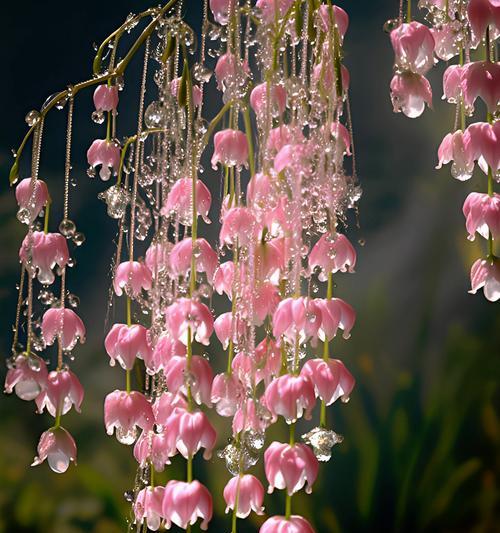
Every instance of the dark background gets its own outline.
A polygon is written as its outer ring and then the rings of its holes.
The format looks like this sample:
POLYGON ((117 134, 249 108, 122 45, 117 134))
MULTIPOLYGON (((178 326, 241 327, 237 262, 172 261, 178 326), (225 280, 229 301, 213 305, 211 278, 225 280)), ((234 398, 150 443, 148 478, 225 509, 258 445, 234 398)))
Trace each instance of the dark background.
MULTIPOLYGON (((335 341, 334 354, 344 360, 358 380, 349 405, 334 405, 330 419, 335 429, 346 436, 331 462, 323 467, 313 495, 294 497, 294 508, 313 522, 318 532, 440 531, 482 533, 500 531, 499 324, 498 308, 479 295, 469 295, 469 268, 485 241, 467 242, 461 206, 469 190, 486 190, 485 176, 479 173, 466 184, 452 179, 448 168, 435 171, 437 144, 453 124, 454 108, 441 102, 440 70, 431 73, 435 107, 416 122, 392 113, 388 90, 392 69, 392 54, 387 35, 382 32, 383 23, 397 14, 396 0, 339 2, 351 15, 345 62, 351 72, 351 98, 359 173, 364 192, 360 207, 360 229, 349 228, 353 242, 359 241, 357 274, 341 278, 337 293, 353 304, 359 315, 351 341, 335 341)), ((104 394, 124 384, 122 372, 110 368, 103 348, 109 267, 116 227, 95 195, 107 186, 86 176, 85 152, 93 138, 103 135, 103 128, 90 122, 92 91, 82 92, 76 100, 72 174, 79 186, 71 189, 71 217, 88 238, 84 246, 73 251, 78 265, 68 276, 69 289, 81 297, 80 313, 88 328, 87 344, 77 350, 73 366, 87 390, 82 415, 70 413, 63 422, 78 441, 78 467, 59 477, 45 465, 30 469, 40 433, 52 423, 47 415, 35 416, 33 405, 5 395, 0 401, 0 531, 58 533, 124 531, 127 511, 123 492, 132 487, 134 467, 131 451, 105 435, 101 416, 104 394)), ((27 128, 23 118, 30 109, 39 108, 47 96, 90 75, 93 55, 92 42, 100 42, 132 12, 147 9, 148 2, 88 2, 9 2, 3 4, 0 100, 3 109, 0 133, 0 272, 0 345, 5 356, 9 357, 19 271, 17 252, 26 228, 17 222, 15 200, 7 178, 11 162, 10 149, 18 145, 27 128)), ((65 113, 54 110, 47 121, 40 176, 48 181, 53 193, 63 178, 65 113)), ((207 463, 196 462, 195 471, 213 490, 217 517, 223 516, 222 488, 229 476, 219 458, 207 463)), ((140 59, 135 60, 127 75, 129 93, 120 103, 119 134, 133 133, 140 59)), ((202 2, 189 0, 186 16, 187 22, 199 29, 202 2)), ((277 493, 265 501, 268 513, 283 512, 283 496, 277 493)), ((229 528, 219 517, 210 524, 210 531, 229 528)), ((254 514, 240 531, 257 531, 254 514)), ((179 462, 167 475, 182 475, 179 462)), ((218 176, 209 169, 205 177, 216 181, 218 176)), ((61 217, 56 207, 51 223, 61 217)))

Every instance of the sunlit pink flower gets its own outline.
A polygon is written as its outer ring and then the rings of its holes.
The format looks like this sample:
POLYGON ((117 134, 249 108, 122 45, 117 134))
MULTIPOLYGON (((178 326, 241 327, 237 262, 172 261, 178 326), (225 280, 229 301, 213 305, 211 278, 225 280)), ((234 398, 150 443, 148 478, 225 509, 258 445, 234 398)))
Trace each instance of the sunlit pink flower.
POLYGON ((210 0, 209 5, 213 15, 216 22, 223 25, 227 24, 228 20, 230 0, 210 0))
POLYGON ((463 206, 463 212, 466 219, 466 227, 469 234, 469 240, 474 240, 476 231, 487 240, 490 233, 495 241, 500 235, 500 195, 494 192, 492 196, 485 193, 480 193, 472 192, 467 197, 463 206))
POLYGON ((319 468, 319 463, 311 449, 306 444, 299 444, 291 445, 277 442, 273 442, 267 449, 264 454, 264 461, 266 477, 269 483, 268 493, 272 493, 275 488, 282 489, 286 489, 288 494, 291 495, 303 488, 307 481, 306 492, 311 493, 312 487, 317 477, 319 468))
POLYGON ((139 492, 134 503, 134 511, 135 519, 138 524, 142 524, 145 518, 147 523, 147 528, 152 531, 156 531, 160 529, 161 522, 163 517, 163 512, 162 508, 165 488, 161 486, 157 486, 155 487, 146 487, 139 491, 139 492))
POLYGON ((207 530, 208 524, 212 517, 213 511, 212 497, 207 488, 197 481, 185 482, 172 480, 167 483, 165 488, 163 502, 163 515, 166 521, 166 528, 170 529, 172 523, 183 529, 187 529, 188 524, 194 525, 199 517, 203 520, 200 525, 201 530, 207 530))
MULTIPOLYGON (((174 184, 168 194, 166 202, 162 208, 161 214, 165 216, 176 215, 182 224, 190 226, 192 223, 192 180, 189 178, 180 178, 174 184)), ((197 214, 203 218, 205 222, 209 223, 208 215, 212 200, 210 191, 202 181, 198 179, 196 182, 196 206, 197 214)))
POLYGON ((423 75, 408 72, 394 75, 390 83, 391 96, 394 112, 401 112, 410 118, 417 118, 424 112, 425 104, 432 108, 432 90, 429 82, 423 75))
POLYGON ((485 35, 487 27, 490 25, 497 28, 500 28, 500 3, 496 0, 470 0, 467 6, 467 10, 469 21, 475 37, 478 40, 482 39, 485 35))
POLYGON ((169 242, 162 242, 152 243, 146 252, 145 257, 145 263, 155 278, 157 273, 162 272, 169 268, 170 262, 169 257, 173 244, 169 242))
POLYGON ((279 152, 283 146, 290 144, 301 144, 304 140, 304 135, 299 127, 286 124, 281 125, 270 130, 267 142, 267 148, 276 152, 279 152))
MULTIPOLYGON (((336 93, 337 90, 336 73, 333 61, 329 59, 325 59, 313 67, 312 78, 314 83, 318 85, 320 92, 322 96, 328 96, 333 95, 338 96, 336 93)), ((345 94, 348 90, 350 85, 350 75, 348 69, 343 65, 341 65, 340 75, 342 84, 342 89, 345 94)), ((328 54, 330 50, 326 49, 324 53, 328 54)))
POLYGON ((27 266, 30 259, 33 266, 33 277, 37 269, 37 278, 44 286, 53 283, 55 276, 53 270, 56 264, 62 269, 67 265, 69 258, 69 253, 67 243, 65 237, 58 233, 47 233, 35 231, 26 236, 23 241, 19 253, 20 260, 27 266))
POLYGON ((186 298, 180 298, 166 309, 166 321, 170 332, 173 338, 187 345, 188 341, 188 330, 190 330, 191 338, 205 345, 209 345, 209 339, 213 331, 214 324, 212 314, 206 305, 198 301, 186 298))
POLYGON ((173 356, 184 356, 186 353, 186 345, 177 340, 173 339, 168 333, 163 333, 158 339, 154 347, 151 363, 148 365, 148 369, 151 373, 155 373, 161 370, 165 370, 168 366, 169 362, 173 356))
POLYGON ((111 174, 116 175, 119 168, 120 160, 120 147, 112 141, 109 141, 105 139, 95 139, 87 152, 87 156, 88 164, 95 169, 97 166, 102 165, 99 173, 100 177, 104 182, 110 179, 111 174))
POLYGON ((201 238, 197 239, 194 246, 191 237, 187 237, 175 244, 170 253, 170 269, 174 276, 187 276, 191 268, 191 263, 193 252, 195 257, 196 272, 205 272, 209 281, 213 280, 214 273, 218 265, 218 258, 217 254, 212 248, 205 238, 201 238))
POLYGON ((495 174, 500 167, 500 120, 492 124, 485 122, 479 122, 471 124, 466 130, 466 134, 470 136, 470 151, 473 158, 477 160, 480 167, 487 175, 489 166, 495 174))
POLYGON ((337 333, 337 329, 341 328, 344 332, 342 336, 347 340, 351 335, 351 331, 356 321, 356 313, 352 307, 346 302, 339 298, 333 298, 325 299, 317 298, 315 301, 321 312, 321 325, 318 331, 318 338, 323 341, 327 340, 331 341, 337 333))
POLYGON ((187 401, 182 395, 169 392, 163 392, 155 401, 152 407, 157 427, 160 429, 167 425, 169 417, 170 417, 176 408, 187 409, 187 401))
POLYGON ((446 99, 450 103, 455 104, 459 102, 462 95, 462 78, 464 70, 464 67, 460 65, 450 65, 445 71, 443 75, 443 99, 446 99))
POLYGON ((225 293, 231 300, 232 296, 233 284, 235 273, 236 267, 234 261, 227 261, 219 265, 214 275, 213 282, 214 288, 219 295, 225 293))
POLYGON ((46 183, 42 180, 39 179, 25 178, 18 183, 15 192, 16 200, 20 208, 27 209, 29 212, 29 220, 33 222, 50 199, 50 197, 46 183))
POLYGON ((326 281, 329 273, 344 272, 353 272, 356 262, 356 251, 345 235, 337 233, 334 235, 324 234, 313 247, 309 255, 309 268, 312 273, 318 266, 321 270, 318 276, 321 281, 326 281))
POLYGON ((148 267, 144 263, 136 261, 127 261, 119 264, 116 270, 113 282, 114 291, 117 296, 121 296, 124 290, 127 295, 135 299, 140 294, 142 289, 146 290, 150 290, 152 286, 152 274, 148 267))
POLYGON ((459 53, 459 47, 457 44, 460 38, 461 25, 456 23, 458 21, 451 21, 430 29, 435 41, 435 53, 438 58, 444 61, 448 61, 459 53))
POLYGON ((275 285, 279 285, 280 277, 280 273, 285 269, 285 261, 284 252, 281 240, 277 239, 273 239, 259 244, 255 247, 254 266, 256 278, 262 280, 269 280, 275 285))
POLYGON ((342 44, 342 41, 347 31, 349 24, 349 17, 345 10, 336 5, 332 6, 333 9, 331 11, 328 5, 320 5, 318 12, 320 22, 322 31, 330 32, 332 17, 338 32, 342 44))
POLYGON ((315 533, 314 530, 307 520, 300 516, 296 515, 293 515, 288 518, 281 516, 274 516, 265 521, 258 532, 260 533, 315 533))
POLYGON ((306 361, 301 371, 301 375, 305 376, 313 383, 316 395, 329 406, 339 398, 344 402, 348 400, 353 388, 355 384, 354 378, 341 361, 336 359, 331 359, 325 360, 317 358, 306 361))
POLYGON ((149 462, 153 464, 155 471, 162 472, 165 466, 171 464, 170 458, 175 454, 175 448, 171 449, 171 444, 167 438, 167 432, 156 433, 153 431, 144 431, 137 440, 134 446, 134 457, 139 464, 143 467, 149 462))
POLYGON ((395 64, 401 70, 408 70, 416 74, 425 74, 434 64, 434 55, 435 41, 431 31, 427 26, 416 21, 408 23, 403 23, 391 32, 390 36, 395 55, 395 64))
POLYGON ((497 302, 500 298, 500 262, 495 258, 493 259, 478 259, 473 265, 471 269, 471 288, 470 293, 475 294, 479 289, 483 288, 485 298, 492 302, 497 302))
POLYGON ((276 15, 279 19, 284 16, 292 4, 294 0, 257 0, 255 5, 261 11, 262 15, 262 19, 265 24, 269 24, 274 22, 276 15))
POLYGON ((269 204, 272 204, 275 195, 273 181, 269 175, 261 173, 256 173, 250 180, 247 187, 247 205, 254 208, 264 209, 269 208, 269 204))
POLYGON ((245 322, 237 316, 233 316, 232 312, 226 312, 217 317, 214 323, 214 330, 225 351, 227 349, 230 341, 232 338, 233 343, 237 343, 239 338, 245 331, 245 322))
POLYGON ((76 375, 68 369, 53 371, 49 373, 46 384, 42 392, 37 396, 36 401, 39 413, 43 413, 44 407, 54 417, 65 414, 74 406, 77 412, 80 412, 80 408, 84 397, 84 390, 76 375))
POLYGON ((218 89, 222 91, 225 91, 227 87, 231 85, 231 82, 238 82, 241 76, 241 81, 250 74, 250 71, 246 60, 243 61, 230 52, 227 52, 221 55, 218 60, 214 71, 218 89))
POLYGON ((34 400, 42 391, 46 387, 48 374, 46 362, 41 358, 33 354, 27 355, 18 355, 13 362, 13 366, 8 369, 5 380, 5 388, 4 392, 10 394, 14 390, 16 394, 20 399, 28 401, 34 400))
POLYGON ((313 383, 306 377, 286 374, 274 379, 267 387, 264 396, 266 406, 273 416, 274 421, 279 414, 289 421, 294 422, 303 416, 309 420, 316 401, 313 383))
POLYGON ((220 242, 229 245, 234 245, 237 243, 241 246, 246 246, 253 242, 258 234, 260 229, 253 211, 249 208, 245 207, 233 207, 226 212, 223 218, 222 225, 220 232, 220 242))
POLYGON ((263 434, 271 422, 271 414, 263 405, 256 405, 256 401, 248 397, 241 405, 236 412, 233 418, 232 427, 233 435, 236 435, 242 431, 247 431, 251 430, 255 432, 263 434))
POLYGON ((152 357, 152 349, 148 337, 148 331, 143 325, 138 325, 114 324, 112 328, 106 337, 105 342, 105 349, 110 358, 110 365, 113 366, 117 360, 124 369, 129 370, 133 369, 136 358, 143 359, 148 367, 150 366, 152 357))
POLYGON ((72 350, 78 341, 85 342, 85 336, 86 332, 85 327, 82 321, 74 311, 70 309, 60 308, 50 308, 43 314, 41 329, 44 342, 48 345, 52 345, 57 338, 60 337, 63 350, 67 351, 72 350))
POLYGON ((449 133, 445 136, 438 149, 438 157, 439 161, 436 168, 440 169, 442 165, 453 161, 451 172, 453 177, 462 181, 469 179, 472 176, 474 168, 474 152, 469 131, 462 132, 460 129, 453 133, 449 133))
MULTIPOLYGON (((195 107, 200 105, 202 101, 202 92, 199 86, 192 84, 192 103, 195 107)), ((177 98, 179 90, 181 78, 179 77, 174 79, 170 83, 170 89, 172 96, 177 98)))
POLYGON ((217 435, 215 430, 205 414, 201 411, 195 411, 191 412, 181 408, 176 408, 167 420, 166 435, 169 449, 178 451, 186 459, 193 456, 203 447, 205 450, 203 455, 204 459, 210 459, 216 440, 217 435))
POLYGON ((58 427, 49 429, 42 434, 37 448, 38 456, 34 458, 34 461, 31 466, 37 466, 47 459, 50 468, 56 473, 64 473, 68 468, 71 461, 76 462, 76 457, 77 453, 76 444, 69 432, 62 427, 58 427))
POLYGON ((212 168, 216 171, 218 162, 227 167, 240 167, 247 164, 248 158, 248 143, 246 135, 241 131, 230 129, 226 129, 218 132, 214 135, 214 152, 211 160, 212 168))
POLYGON ((218 414, 225 417, 233 416, 241 403, 245 393, 243 385, 236 375, 224 373, 215 375, 212 385, 211 398, 212 403, 215 404, 215 408, 218 414))
POLYGON ((108 435, 112 435, 116 428, 116 438, 120 443, 130 445, 134 443, 137 437, 139 427, 145 431, 153 429, 154 419, 152 408, 150 403, 144 395, 137 391, 126 392, 125 391, 116 390, 106 396, 104 406, 104 417, 105 425, 108 435))
POLYGON ((276 286, 269 282, 262 282, 253 290, 254 297, 253 302, 254 324, 258 326, 262 325, 266 317, 273 315, 279 303, 280 299, 279 292, 276 286))
POLYGON ((208 361, 202 357, 194 355, 191 357, 189 373, 187 370, 187 360, 185 356, 175 356, 171 358, 166 369, 164 371, 165 381, 169 391, 176 393, 180 392, 187 396, 187 383, 189 380, 190 386, 190 391, 195 402, 199 404, 203 403, 211 407, 211 392, 213 377, 213 373, 208 361))
POLYGON ((277 308, 273 316, 273 336, 278 339, 282 335, 286 337, 290 343, 295 343, 297 339, 300 343, 312 337, 316 337, 321 323, 321 312, 315 301, 305 297, 298 298, 287 298, 279 303, 277 308))
POLYGON ((108 84, 104 84, 98 86, 95 90, 93 96, 93 101, 97 112, 102 111, 106 112, 115 111, 118 105, 119 100, 118 89, 117 85, 111 86, 106 85, 108 84))
POLYGON ((251 92, 250 97, 250 105, 258 117, 262 118, 266 115, 268 106, 267 101, 268 90, 270 95, 269 112, 271 117, 278 117, 284 113, 286 106, 287 95, 286 90, 283 86, 275 84, 269 84, 269 89, 267 81, 255 86, 251 92))
POLYGON ((229 480, 224 489, 223 494, 226 505, 226 513, 234 509, 237 504, 236 515, 240 518, 244 519, 253 511, 259 515, 263 515, 264 488, 259 480, 253 475, 247 474, 233 477, 229 480))
POLYGON ((473 110, 475 101, 479 97, 484 101, 490 113, 495 113, 500 103, 500 64, 487 61, 468 63, 462 72, 462 87, 464 103, 468 109, 473 110))
POLYGON ((311 147, 307 142, 300 143, 302 144, 286 145, 281 148, 274 158, 274 169, 278 174, 286 169, 298 174, 308 174, 310 169, 311 147))
POLYGON ((256 365, 256 371, 255 375, 256 383, 263 381, 267 385, 273 377, 278 376, 281 370, 282 363, 280 350, 275 341, 271 339, 265 338, 255 347, 254 357, 256 365))

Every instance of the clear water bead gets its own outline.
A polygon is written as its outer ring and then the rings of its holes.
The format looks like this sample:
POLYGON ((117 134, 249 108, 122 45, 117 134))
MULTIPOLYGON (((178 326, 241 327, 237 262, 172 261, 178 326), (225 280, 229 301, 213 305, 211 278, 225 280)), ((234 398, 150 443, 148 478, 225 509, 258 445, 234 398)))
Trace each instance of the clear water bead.
POLYGON ((28 112, 26 116, 25 117, 25 121, 27 125, 31 127, 35 125, 39 122, 41 116, 39 112, 37 110, 33 110, 29 112, 28 112))
POLYGON ((101 110, 97 111, 94 111, 91 116, 93 122, 100 124, 104 123, 105 119, 105 115, 103 111, 101 110))
POLYGON ((130 200, 130 194, 119 185, 114 185, 105 191, 98 194, 98 198, 104 201, 107 205, 107 212, 109 216, 115 219, 120 219, 125 213, 126 208, 130 200))
POLYGON ((310 431, 302 436, 302 439, 313 448, 313 451, 318 460, 322 462, 326 462, 330 460, 333 446, 339 443, 343 442, 343 436, 340 435, 331 430, 319 427, 315 427, 310 431))
POLYGON ((72 238, 75 233, 76 229, 76 225, 75 224, 72 220, 68 219, 63 219, 60 224, 59 226, 59 230, 61 234, 65 236, 67 239, 72 238))

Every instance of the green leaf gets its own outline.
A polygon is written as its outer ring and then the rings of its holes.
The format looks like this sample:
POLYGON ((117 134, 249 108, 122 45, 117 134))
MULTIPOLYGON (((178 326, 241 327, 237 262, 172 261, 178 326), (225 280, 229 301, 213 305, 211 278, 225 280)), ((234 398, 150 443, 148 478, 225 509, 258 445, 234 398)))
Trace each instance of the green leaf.
POLYGON ((17 158, 16 159, 10 170, 9 179, 10 185, 12 185, 18 180, 19 176, 19 166, 17 158))
POLYGON ((163 52, 161 58, 162 63, 166 63, 168 59, 172 56, 174 52, 176 47, 176 43, 175 39, 172 35, 168 35, 166 44, 163 52))
POLYGON ((187 89, 189 74, 189 68, 187 60, 184 60, 184 65, 182 74, 178 90, 178 102, 181 107, 185 107, 187 104, 187 89))

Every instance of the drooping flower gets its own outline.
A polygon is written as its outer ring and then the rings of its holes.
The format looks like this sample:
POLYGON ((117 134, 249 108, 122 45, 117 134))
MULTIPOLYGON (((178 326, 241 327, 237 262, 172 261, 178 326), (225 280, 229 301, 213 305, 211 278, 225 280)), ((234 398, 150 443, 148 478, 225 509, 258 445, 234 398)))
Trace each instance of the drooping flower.
POLYGON ((410 71, 416 74, 424 75, 434 64, 434 55, 435 41, 432 33, 428 27, 416 21, 402 24, 392 31, 390 35, 391 41, 395 54, 395 66, 402 71, 410 71))
POLYGON ((93 96, 93 100, 96 110, 96 111, 107 112, 115 111, 117 108, 119 100, 118 87, 115 85, 108 86, 107 84, 102 84, 97 87, 94 92, 93 96))
POLYGON ((452 176, 461 181, 469 179, 472 175, 474 168, 474 154, 472 148, 470 135, 468 131, 462 132, 460 129, 453 133, 449 133, 445 136, 438 149, 438 157, 439 161, 436 168, 439 169, 442 165, 453 161, 451 172, 452 176))
POLYGON ((460 65, 450 65, 445 71, 443 75, 443 99, 446 99, 448 103, 455 104, 459 102, 462 95, 462 79, 464 67, 460 65))
POLYGON ((209 281, 212 280, 216 269, 218 265, 218 258, 217 254, 210 245, 206 239, 202 238, 197 239, 193 245, 192 237, 187 237, 174 245, 170 253, 170 270, 174 276, 182 276, 186 277, 190 271, 192 258, 194 253, 195 261, 196 271, 205 273, 209 281))
POLYGON ((332 298, 328 299, 316 299, 315 301, 321 312, 321 325, 318 331, 318 338, 324 342, 326 340, 331 341, 335 336, 339 327, 343 330, 343 337, 347 340, 350 336, 350 332, 355 323, 356 317, 356 313, 350 304, 339 298, 332 298))
POLYGON ((152 285, 152 274, 148 267, 144 263, 136 261, 127 261, 119 264, 116 270, 113 280, 113 285, 116 296, 121 296, 124 290, 127 295, 135 299, 140 294, 142 289, 147 291, 151 289, 152 285))
POLYGON ((284 16, 290 7, 293 3, 293 0, 257 0, 256 7, 260 10, 262 17, 262 21, 266 24, 274 23, 276 15, 279 19, 284 16))
POLYGON ((297 298, 286 298, 280 302, 273 316, 273 336, 278 339, 283 335, 290 343, 295 343, 297 339, 299 343, 304 341, 312 337, 315 338, 321 325, 321 311, 315 301, 307 297, 301 297, 297 298))
POLYGON ((104 404, 104 417, 105 425, 108 435, 112 435, 116 428, 116 437, 119 442, 123 444, 130 445, 134 443, 138 434, 138 427, 145 431, 153 429, 154 417, 151 405, 145 396, 137 391, 126 392, 126 391, 115 390, 115 391, 107 395, 104 404))
POLYGON ((215 404, 215 408, 218 414, 225 417, 233 416, 236 412, 244 397, 244 389, 243 385, 236 375, 232 373, 230 374, 225 373, 223 374, 217 374, 214 378, 212 385, 211 398, 212 403, 215 404))
POLYGON ((94 169, 100 165, 101 167, 99 174, 101 179, 104 181, 108 181, 112 174, 115 176, 119 168, 120 160, 120 147, 112 141, 109 141, 105 139, 95 139, 87 152, 87 159, 90 166, 94 169))
POLYGON ((250 73, 247 60, 243 61, 230 52, 226 52, 219 57, 214 71, 218 89, 224 91, 229 87, 235 84, 237 85, 241 85, 250 73))
POLYGON ((330 405, 340 398, 345 402, 349 399, 350 394, 355 384, 354 378, 341 361, 336 359, 330 359, 326 360, 320 359, 309 359, 304 365, 301 371, 301 375, 305 376, 313 383, 316 395, 327 405, 330 405))
POLYGON ((276 378, 268 385, 264 394, 264 401, 266 406, 273 416, 274 420, 280 415, 290 422, 294 422, 304 415, 306 419, 310 419, 316 400, 314 390, 314 386, 307 376, 300 375, 298 376, 287 374, 276 378))
POLYGON ((55 277, 53 269, 57 264, 60 269, 66 268, 69 258, 69 253, 67 243, 65 237, 58 233, 47 233, 35 231, 26 236, 23 241, 19 253, 20 259, 31 273, 34 277, 36 270, 38 280, 44 285, 53 284, 55 277), (31 258, 32 269, 28 268, 31 258))
POLYGON ((8 370, 5 379, 5 388, 4 392, 9 394, 14 391, 20 399, 28 401, 35 400, 46 386, 48 374, 46 362, 41 358, 32 353, 28 355, 21 354, 17 356, 8 370))
POLYGON ((43 432, 38 445, 38 455, 30 466, 37 466, 43 463, 46 458, 51 469, 57 474, 64 474, 72 461, 76 463, 76 442, 67 430, 60 426, 58 427, 49 429, 43 432))
POLYGON ((209 362, 204 358, 199 356, 193 355, 190 361, 189 372, 187 366, 187 360, 185 356, 173 356, 164 371, 165 381, 169 391, 176 393, 180 392, 187 396, 187 385, 189 382, 190 392, 194 401, 198 404, 205 404, 210 407, 211 405, 211 391, 213 379, 213 373, 209 362))
POLYGON ((230 0, 210 0, 209 5, 213 15, 216 22, 223 25, 227 24, 229 14, 229 10, 230 0))
POLYGON ((71 309, 59 308, 50 308, 43 315, 41 328, 42 334, 45 344, 52 345, 57 338, 60 338, 63 350, 68 351, 72 350, 78 341, 84 344, 86 331, 83 323, 79 316, 71 309))
MULTIPOLYGON (((196 107, 200 105, 202 101, 202 92, 200 88, 196 85, 192 85, 192 92, 191 96, 192 100, 192 104, 196 107)), ((170 82, 170 89, 172 96, 177 97, 179 90, 181 78, 177 77, 170 82)))
POLYGON ((166 322, 173 338, 187 345, 188 341, 188 331, 190 331, 192 339, 196 339, 200 343, 208 346, 210 337, 214 328, 213 316, 207 306, 199 301, 187 298, 180 298, 166 309, 166 322))
POLYGON ((274 442, 266 449, 264 456, 264 464, 266 477, 269 483, 268 493, 272 493, 275 488, 280 489, 286 489, 288 494, 292 495, 302 489, 307 482, 306 492, 310 493, 319 471, 319 463, 311 449, 306 444, 298 444, 292 445, 284 443, 274 442))
POLYGON ((152 407, 155 419, 155 424, 159 430, 168 424, 169 418, 177 407, 186 410, 188 406, 185 397, 181 394, 174 394, 170 392, 163 392, 155 401, 152 407))
POLYGON ((253 511, 259 515, 263 515, 264 488, 259 480, 253 475, 247 474, 233 477, 229 480, 224 489, 223 494, 226 505, 226 514, 237 506, 236 515, 240 518, 244 519, 253 511))
POLYGON ((472 266, 470 275, 471 279, 471 288, 470 293, 474 294, 483 287, 484 295, 489 301, 494 302, 498 301, 500 298, 500 263, 498 259, 494 258, 495 259, 478 259, 472 266))
MULTIPOLYGON (((161 213, 164 217, 173 215, 177 217, 180 223, 187 226, 191 226, 192 222, 192 192, 193 188, 192 179, 188 178, 181 178, 174 183, 168 194, 166 202, 162 208, 161 213)), ((202 217, 205 222, 209 223, 208 214, 210 210, 212 200, 210 191, 202 181, 198 179, 196 182, 196 206, 197 214, 202 217)))
POLYGON ((485 174, 488 174, 488 165, 495 174, 500 167, 500 120, 492 124, 485 122, 479 122, 469 125, 466 131, 470 138, 470 151, 474 159, 478 161, 478 164, 485 174))
POLYGON ((157 340, 153 350, 153 353, 151 361, 147 368, 148 368, 149 372, 154 373, 167 368, 170 361, 174 356, 184 356, 186 353, 186 345, 179 341, 172 338, 170 334, 164 332, 157 340))
POLYGON ((394 112, 398 113, 401 112, 410 118, 417 118, 423 113, 426 105, 432 108, 432 89, 428 80, 422 75, 409 72, 404 72, 393 77, 390 84, 391 96, 394 112))
POLYGON ((143 359, 147 367, 150 367, 153 354, 152 348, 148 339, 148 331, 144 326, 138 325, 114 324, 107 336, 105 340, 105 348, 110 358, 110 365, 113 366, 117 360, 122 368, 128 370, 132 370, 134 366, 136 358, 143 359))
POLYGON ((496 113, 497 109, 500 104, 500 64, 487 61, 468 63, 462 70, 462 91, 465 105, 471 112, 474 108, 474 104, 477 98, 481 98, 485 103, 490 113, 496 113))
POLYGON ((324 234, 313 247, 309 255, 309 268, 311 272, 318 266, 321 270, 318 276, 321 281, 326 281, 329 273, 344 272, 353 272, 356 262, 356 251, 345 235, 337 233, 334 235, 324 234))
POLYGON ((233 316, 232 312, 228 312, 220 315, 214 322, 214 329, 218 339, 221 343, 224 350, 228 348, 231 339, 236 345, 240 336, 244 334, 245 330, 245 323, 239 316, 233 316))
POLYGON ((475 37, 477 40, 481 40, 484 36, 486 32, 486 28, 490 25, 497 28, 500 28, 500 5, 497 0, 469 0, 467 7, 467 12, 469 21, 475 37))
POLYGON ((50 372, 47 379, 46 385, 43 390, 36 398, 36 402, 39 414, 43 412, 44 408, 54 417, 65 414, 74 406, 77 412, 80 412, 80 408, 84 397, 84 390, 76 375, 68 369, 63 369, 50 372))
POLYGON ((18 218, 22 219, 24 223, 33 222, 50 199, 50 197, 46 183, 43 180, 30 178, 24 178, 16 187, 15 194, 20 210, 25 210, 27 217, 21 217, 18 213, 18 218))
POLYGON ((332 5, 332 9, 327 5, 320 5, 318 12, 321 28, 324 32, 329 32, 331 28, 331 22, 333 21, 338 32, 342 44, 343 39, 347 31, 349 24, 349 17, 345 10, 336 5, 332 5))
POLYGON ((469 240, 474 240, 476 231, 484 238, 488 239, 490 233, 495 241, 500 235, 500 195, 495 193, 491 196, 485 193, 480 193, 472 192, 467 197, 463 206, 463 212, 466 219, 466 227, 469 234, 469 240))
POLYGON ((163 501, 165 488, 161 486, 157 486, 155 487, 146 487, 140 490, 134 503, 134 513, 136 522, 141 525, 146 519, 147 528, 152 531, 159 531, 163 515, 163 501))
POLYGON ((281 516, 274 516, 265 521, 261 527, 258 533, 315 533, 315 532, 311 525, 302 517, 298 515, 293 515, 288 518, 281 516))
POLYGON ((224 215, 220 232, 220 242, 229 245, 234 245, 237 243, 241 246, 246 246, 253 242, 259 231, 259 226, 255 216, 252 210, 246 207, 234 207, 226 211, 224 215))
POLYGON ((172 480, 167 483, 165 488, 163 500, 163 515, 166 521, 165 525, 167 529, 170 529, 172 523, 183 529, 187 529, 187 525, 194 525, 199 518, 203 519, 199 527, 203 530, 207 530, 213 513, 212 497, 208 489, 199 482, 195 480, 191 482, 185 482, 172 480))
POLYGON ((175 454, 175 450, 170 447, 171 443, 167 437, 167 432, 156 433, 153 431, 144 431, 137 440, 134 446, 134 457, 139 464, 143 467, 149 462, 153 464, 155 471, 162 472, 165 466, 171 464, 170 458, 175 454))
POLYGON ((226 129, 218 132, 214 135, 214 153, 211 160, 212 168, 216 171, 218 162, 227 167, 240 167, 246 165, 248 160, 248 143, 246 135, 241 131, 230 129, 226 129))
POLYGON ((173 246, 173 244, 169 242, 161 242, 152 243, 147 250, 145 256, 145 263, 151 272, 153 277, 169 268, 170 262, 170 252, 173 246))
POLYGON ((285 110, 287 95, 286 90, 283 86, 275 84, 269 84, 269 88, 267 82, 265 82, 255 86, 251 92, 250 97, 250 105, 259 118, 264 118, 267 112, 268 106, 268 92, 270 97, 269 108, 270 115, 273 117, 281 116, 285 110))

